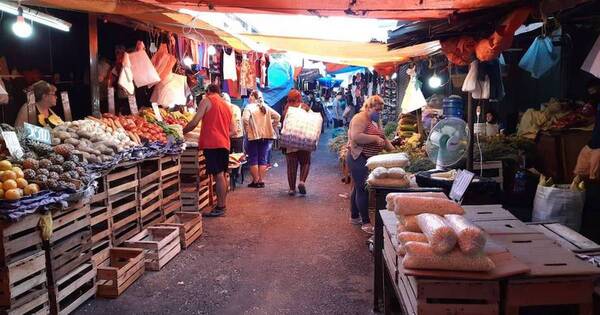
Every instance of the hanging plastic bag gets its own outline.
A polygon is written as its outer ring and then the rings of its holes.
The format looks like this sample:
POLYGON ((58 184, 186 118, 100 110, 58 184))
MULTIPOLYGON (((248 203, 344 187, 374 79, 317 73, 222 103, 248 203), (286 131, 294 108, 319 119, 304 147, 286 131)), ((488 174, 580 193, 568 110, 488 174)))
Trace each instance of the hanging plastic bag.
POLYGON ((0 81, 0 104, 7 104, 9 100, 9 97, 4 85, 4 84, 1 78, 0 81))
POLYGON ((576 231, 580 229, 585 197, 585 191, 577 189, 573 189, 568 185, 556 185, 549 187, 538 185, 534 201, 532 216, 532 221, 556 221, 567 226, 576 231))
POLYGON ((529 72, 533 78, 538 79, 550 70, 554 66, 556 65, 559 60, 558 52, 553 48, 552 40, 548 37, 539 36, 534 41, 522 58, 519 63, 519 67, 529 72))
POLYGON ((471 91, 473 99, 489 99, 490 95, 491 85, 489 76, 486 75, 484 80, 477 80, 475 85, 475 89, 471 91))
POLYGON ((599 78, 600 78, 600 35, 596 40, 594 45, 591 50, 588 54, 584 62, 581 67, 582 70, 586 71, 599 78))
POLYGON ((187 82, 187 77, 173 73, 170 73, 170 75, 162 81, 156 85, 151 96, 150 101, 158 104, 163 106, 172 107, 175 105, 185 105, 187 102, 186 96, 187 82))
POLYGON ((168 52, 167 45, 163 43, 161 44, 156 53, 152 58, 151 61, 160 77, 161 81, 167 79, 172 72, 173 67, 177 62, 176 58, 168 52))
POLYGON ((464 92, 471 92, 475 90, 477 86, 478 70, 479 61, 475 60, 470 63, 469 67, 469 71, 463 83, 462 90, 464 92))
POLYGON ((133 74, 131 68, 131 64, 130 59, 128 53, 124 53, 123 57, 122 68, 118 81, 119 86, 121 87, 130 95, 134 94, 135 90, 133 79, 133 74))
POLYGON ((403 114, 412 112, 423 107, 427 105, 427 103, 421 90, 421 83, 416 77, 416 73, 414 68, 407 69, 407 73, 410 77, 404 96, 401 106, 403 114))
POLYGON ((146 52, 142 42, 138 42, 137 49, 135 52, 129 54, 129 59, 131 63, 131 69, 133 76, 133 80, 136 87, 141 87, 151 85, 158 83, 161 79, 146 52))

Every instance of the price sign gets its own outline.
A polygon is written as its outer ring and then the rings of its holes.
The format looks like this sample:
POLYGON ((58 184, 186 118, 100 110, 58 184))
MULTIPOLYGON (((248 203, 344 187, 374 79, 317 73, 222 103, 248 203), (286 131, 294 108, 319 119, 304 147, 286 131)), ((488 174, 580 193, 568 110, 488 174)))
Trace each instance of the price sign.
POLYGON ((160 112, 160 110, 157 103, 152 103, 151 105, 155 116, 158 121, 163 121, 162 116, 160 112))
POLYGON ((114 96, 115 91, 114 87, 109 87, 108 90, 108 112, 112 114, 115 114, 115 101, 114 96))
POLYGON ((51 144, 51 135, 49 130, 44 128, 39 127, 28 123, 24 123, 24 129, 26 137, 32 140, 37 141, 48 144, 51 144))
POLYGON ((129 107, 132 115, 137 115, 138 113, 138 108, 136 99, 135 95, 129 95, 128 97, 129 107))
POLYGON ((8 150, 11 155, 12 156, 18 159, 21 159, 24 154, 23 150, 15 132, 9 131, 4 132, 3 130, 2 135, 8 150))
POLYGON ((71 110, 68 93, 66 91, 62 91, 64 92, 61 92, 61 99, 63 107, 64 116, 66 121, 72 121, 72 115, 71 110))

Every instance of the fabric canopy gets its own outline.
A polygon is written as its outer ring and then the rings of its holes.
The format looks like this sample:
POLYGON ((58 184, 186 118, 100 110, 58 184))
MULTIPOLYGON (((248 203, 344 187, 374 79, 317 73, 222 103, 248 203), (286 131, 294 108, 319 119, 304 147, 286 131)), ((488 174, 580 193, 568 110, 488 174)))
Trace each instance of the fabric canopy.
POLYGON ((430 42, 392 51, 388 51, 387 46, 381 43, 367 43, 313 39, 290 37, 272 36, 248 34, 243 35, 251 40, 265 45, 271 48, 284 51, 301 53, 316 60, 320 60, 340 64, 370 67, 383 63, 400 63, 407 62, 410 58, 428 55, 436 52, 440 49, 440 45, 438 41, 430 42))
POLYGON ((453 14, 473 11, 509 3, 518 2, 518 0, 423 0, 419 1, 377 0, 331 0, 327 1, 317 0, 305 0, 301 1, 295 0, 218 0, 204 1, 192 0, 140 0, 147 3, 160 4, 173 9, 185 8, 200 11, 206 11, 226 13, 268 13, 297 14, 327 16, 353 16, 371 18, 407 20, 434 19, 446 18, 453 14))

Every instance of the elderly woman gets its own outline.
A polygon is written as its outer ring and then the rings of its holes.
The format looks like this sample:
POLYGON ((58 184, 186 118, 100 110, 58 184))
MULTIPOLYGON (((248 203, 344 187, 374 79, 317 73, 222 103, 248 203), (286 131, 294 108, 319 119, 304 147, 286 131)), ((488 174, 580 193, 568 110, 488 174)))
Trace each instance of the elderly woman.
POLYGON ((368 194, 366 188, 366 181, 368 174, 368 169, 366 163, 368 158, 380 154, 384 149, 389 150, 394 150, 393 145, 385 137, 383 131, 379 124, 379 118, 380 114, 383 109, 383 100, 379 95, 374 95, 366 100, 360 112, 355 115, 351 120, 348 132, 349 143, 348 144, 348 153, 346 158, 354 185, 351 197, 351 224, 362 225, 362 230, 367 233, 373 234, 373 227, 370 222, 368 208, 368 194))

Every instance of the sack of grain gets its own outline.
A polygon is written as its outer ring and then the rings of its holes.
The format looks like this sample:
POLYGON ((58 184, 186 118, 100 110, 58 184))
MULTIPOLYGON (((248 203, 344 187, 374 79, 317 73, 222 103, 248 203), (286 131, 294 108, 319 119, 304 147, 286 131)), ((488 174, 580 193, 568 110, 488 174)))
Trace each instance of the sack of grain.
POLYGON ((423 192, 421 193, 390 193, 386 195, 387 208, 393 211, 394 211, 396 207, 395 204, 395 200, 396 196, 401 195, 418 197, 420 196, 425 197, 440 198, 447 199, 446 195, 444 193, 440 192, 423 192))
POLYGON ((475 255, 483 252, 486 242, 486 236, 482 230, 470 222, 464 217, 460 215, 445 215, 444 217, 449 226, 453 229, 457 236, 459 247, 462 252, 468 255, 475 255))
POLYGON ((378 167, 383 167, 387 168, 398 167, 404 168, 410 165, 408 155, 405 153, 392 153, 390 154, 384 154, 378 155, 368 158, 366 165, 369 169, 374 169, 378 167))
POLYGON ((367 179, 367 184, 374 187, 398 188, 406 188, 410 187, 410 181, 409 179, 405 177, 400 179, 401 178, 375 178, 371 173, 367 179))
POLYGON ((419 228, 426 235, 430 245, 431 245, 433 251, 437 254, 444 254, 450 252, 455 246, 457 242, 457 237, 454 231, 442 217, 436 214, 424 213, 416 216, 419 228))
POLYGON ((394 199, 394 203, 396 212, 403 215, 415 215, 423 213, 432 213, 440 215, 451 214, 464 214, 464 210, 452 200, 439 198, 425 197, 417 197, 404 194, 399 194, 394 199))
POLYGON ((437 255, 430 244, 417 242, 409 242, 404 245, 406 253, 402 262, 404 267, 410 269, 431 269, 457 271, 476 271, 485 272, 490 271, 496 267, 493 261, 483 254, 471 256, 464 255, 459 249, 455 249, 444 255, 437 255))
POLYGON ((393 167, 395 168, 391 168, 387 169, 387 177, 390 178, 404 178, 406 175, 406 173, 404 169, 397 167, 393 167))
POLYGON ((404 244, 405 244, 412 241, 414 242, 418 242, 427 243, 428 241, 425 235, 421 233, 407 232, 402 232, 397 234, 398 242, 398 255, 403 256, 404 256, 406 252, 405 251, 404 244))
POLYGON ((370 175, 377 179, 382 179, 388 177, 388 169, 387 169, 384 167, 377 167, 372 171, 370 175))

